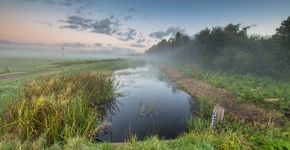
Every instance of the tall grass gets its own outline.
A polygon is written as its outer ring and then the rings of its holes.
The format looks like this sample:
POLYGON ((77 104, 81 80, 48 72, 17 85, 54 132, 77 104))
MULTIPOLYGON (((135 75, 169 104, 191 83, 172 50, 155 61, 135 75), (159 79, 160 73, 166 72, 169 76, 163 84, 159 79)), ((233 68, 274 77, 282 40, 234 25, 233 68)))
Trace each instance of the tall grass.
POLYGON ((86 139, 90 139, 105 125, 98 119, 104 111, 105 106, 112 102, 115 92, 114 79, 112 75, 108 73, 95 74, 91 73, 76 73, 78 74, 64 75, 57 75, 35 81, 35 80, 25 86, 19 97, 19 100, 8 107, 2 119, 1 123, 5 131, 12 133, 22 140, 32 142, 44 138, 45 144, 50 145, 54 143, 61 143, 70 138, 78 136, 86 139))

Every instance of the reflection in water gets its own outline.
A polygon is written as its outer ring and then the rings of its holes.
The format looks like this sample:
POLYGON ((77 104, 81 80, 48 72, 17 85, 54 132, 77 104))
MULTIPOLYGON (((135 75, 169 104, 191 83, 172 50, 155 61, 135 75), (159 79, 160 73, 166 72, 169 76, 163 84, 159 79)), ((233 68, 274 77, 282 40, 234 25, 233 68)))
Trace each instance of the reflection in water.
POLYGON ((157 135, 160 137, 167 139, 175 138, 179 134, 186 130, 186 118, 191 116, 195 105, 191 97, 186 93, 180 90, 173 84, 169 82, 165 76, 160 73, 158 69, 148 65, 148 66, 132 69, 127 69, 116 71, 116 79, 121 85, 118 90, 124 96, 117 97, 115 103, 107 112, 104 119, 111 122, 111 126, 107 128, 105 132, 98 136, 98 139, 102 141, 119 142, 125 141, 127 139, 132 135, 136 135, 138 139, 143 139, 151 135, 157 135))
POLYGON ((139 109, 138 113, 137 113, 136 117, 141 118, 147 118, 149 117, 157 114, 157 111, 154 105, 149 103, 147 104, 144 102, 140 102, 139 109))

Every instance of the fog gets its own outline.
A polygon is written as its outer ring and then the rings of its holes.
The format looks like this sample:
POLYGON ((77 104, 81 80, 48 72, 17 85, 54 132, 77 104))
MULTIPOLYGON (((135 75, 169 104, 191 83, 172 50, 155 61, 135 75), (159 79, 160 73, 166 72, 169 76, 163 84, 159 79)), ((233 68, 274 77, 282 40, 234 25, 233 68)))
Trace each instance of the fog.
POLYGON ((78 48, 64 47, 62 50, 62 47, 46 47, 42 46, 34 47, 21 46, 13 47, 3 46, 1 47, 0 48, 0 57, 6 57, 27 58, 44 58, 42 59, 48 58, 69 59, 101 59, 122 58, 127 58, 136 55, 135 53, 129 51, 121 50, 116 49, 116 50, 109 49, 93 50, 82 50, 82 48, 78 48))

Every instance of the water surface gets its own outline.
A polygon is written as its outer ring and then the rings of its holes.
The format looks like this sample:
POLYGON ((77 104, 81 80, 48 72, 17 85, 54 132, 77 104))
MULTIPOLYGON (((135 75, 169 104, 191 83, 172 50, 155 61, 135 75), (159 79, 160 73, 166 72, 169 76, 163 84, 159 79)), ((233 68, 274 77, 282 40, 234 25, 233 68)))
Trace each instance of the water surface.
POLYGON ((105 133, 98 137, 99 140, 113 142, 122 142, 132 135, 137 135, 138 140, 146 138, 147 136, 156 135, 161 138, 167 139, 171 139, 186 131, 186 118, 191 116, 194 105, 194 101, 190 95, 179 89, 177 89, 175 85, 167 80, 165 76, 161 74, 159 70, 149 65, 133 69, 125 69, 116 71, 116 80, 122 86, 117 90, 125 96, 116 97, 116 104, 113 110, 107 112, 105 118, 112 123, 108 128, 105 133))

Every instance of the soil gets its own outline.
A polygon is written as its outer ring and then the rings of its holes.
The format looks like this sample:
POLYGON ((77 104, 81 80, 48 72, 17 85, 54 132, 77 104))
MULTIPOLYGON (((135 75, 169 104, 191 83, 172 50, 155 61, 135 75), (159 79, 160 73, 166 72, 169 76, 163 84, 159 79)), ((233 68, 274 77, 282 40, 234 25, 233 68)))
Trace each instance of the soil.
POLYGON ((181 73, 177 70, 171 67, 164 65, 159 65, 160 70, 163 72, 174 82, 181 88, 183 89, 193 96, 205 98, 209 104, 213 105, 219 105, 225 109, 225 114, 238 121, 244 123, 250 123, 254 125, 258 125, 267 126, 267 125, 282 126, 286 125, 285 118, 281 113, 275 110, 271 109, 264 108, 260 106, 254 104, 246 103, 237 103, 232 93, 223 89, 216 88, 209 84, 195 79, 194 78, 186 77, 181 73))

